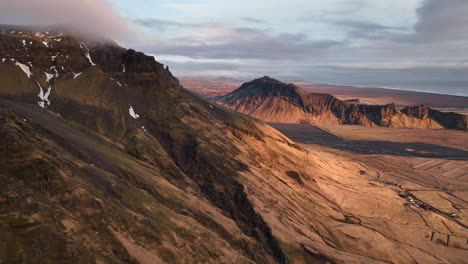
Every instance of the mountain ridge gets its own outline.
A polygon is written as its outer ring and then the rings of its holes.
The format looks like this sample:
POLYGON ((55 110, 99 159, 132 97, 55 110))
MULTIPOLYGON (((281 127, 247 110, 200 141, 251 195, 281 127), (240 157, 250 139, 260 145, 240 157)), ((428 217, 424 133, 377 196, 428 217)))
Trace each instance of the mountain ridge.
POLYGON ((406 108, 402 111, 398 111, 393 103, 382 105, 369 105, 361 104, 355 100, 342 101, 329 94, 309 93, 294 84, 287 84, 266 76, 243 84, 237 89, 223 96, 214 97, 213 100, 227 107, 268 122, 293 123, 302 123, 321 122, 345 124, 352 124, 370 126, 374 125, 390 127, 435 128, 443 128, 467 130, 467 117, 457 113, 444 113, 431 109, 431 115, 411 115, 406 108))

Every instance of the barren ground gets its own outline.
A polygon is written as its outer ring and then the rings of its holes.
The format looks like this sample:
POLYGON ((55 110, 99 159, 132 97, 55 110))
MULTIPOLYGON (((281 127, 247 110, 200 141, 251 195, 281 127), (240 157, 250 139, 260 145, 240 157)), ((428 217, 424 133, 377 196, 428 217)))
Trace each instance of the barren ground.
MULTIPOLYGON (((395 129, 353 126, 327 125, 320 128, 308 125, 282 124, 270 124, 311 152, 327 160, 334 160, 341 163, 348 162, 362 166, 362 178, 348 179, 345 173, 334 181, 325 181, 320 184, 323 191, 349 213, 357 217, 367 226, 371 226, 383 234, 389 234, 404 247, 408 245, 423 244, 428 240, 449 250, 453 248, 464 249, 456 254, 467 254, 468 244, 468 136, 467 132, 440 130, 412 129, 395 129), (395 206, 391 205, 392 193, 397 193, 402 200, 401 211, 396 210, 395 206), (365 178, 369 180, 367 186, 359 186, 365 178), (375 200, 375 206, 370 206, 371 200, 375 200)), ((444 250, 439 246, 437 250, 444 250)))

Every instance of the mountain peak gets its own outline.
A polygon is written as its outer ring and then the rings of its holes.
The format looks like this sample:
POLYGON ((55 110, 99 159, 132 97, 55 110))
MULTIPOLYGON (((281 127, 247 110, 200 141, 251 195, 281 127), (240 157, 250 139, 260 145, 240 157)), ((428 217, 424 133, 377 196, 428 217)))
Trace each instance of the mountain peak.
POLYGON ((263 77, 255 79, 250 83, 269 83, 280 84, 284 84, 284 83, 276 79, 272 78, 268 76, 263 76, 263 77))

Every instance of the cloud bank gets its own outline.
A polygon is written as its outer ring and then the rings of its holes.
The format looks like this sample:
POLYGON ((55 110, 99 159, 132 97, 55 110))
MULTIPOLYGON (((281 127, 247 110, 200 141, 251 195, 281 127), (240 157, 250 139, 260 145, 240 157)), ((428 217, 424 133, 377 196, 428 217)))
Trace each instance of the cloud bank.
POLYGON ((125 40, 135 36, 135 32, 126 20, 115 12, 112 5, 107 0, 76 0, 72 1, 64 0, 32 0, 24 1, 0 0, 0 24, 6 24, 36 26, 62 25, 76 28, 83 32, 108 37, 117 40, 125 40))

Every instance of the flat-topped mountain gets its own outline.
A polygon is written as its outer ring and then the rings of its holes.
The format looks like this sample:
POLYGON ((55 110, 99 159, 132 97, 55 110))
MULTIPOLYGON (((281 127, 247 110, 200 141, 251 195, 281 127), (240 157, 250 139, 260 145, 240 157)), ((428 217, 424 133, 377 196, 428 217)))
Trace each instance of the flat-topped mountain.
POLYGON ((415 115, 405 110, 400 112, 396 109, 394 104, 380 105, 372 105, 360 104, 358 100, 350 100, 342 101, 329 94, 308 93, 296 85, 284 83, 266 76, 243 84, 236 90, 228 94, 213 98, 216 102, 229 108, 257 118, 267 122, 292 123, 309 123, 322 122, 371 126, 375 125, 389 127, 439 128, 445 128, 466 130, 468 117, 453 113, 443 113, 436 110, 430 109, 431 115, 415 115))

